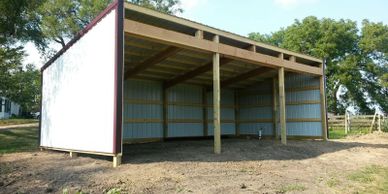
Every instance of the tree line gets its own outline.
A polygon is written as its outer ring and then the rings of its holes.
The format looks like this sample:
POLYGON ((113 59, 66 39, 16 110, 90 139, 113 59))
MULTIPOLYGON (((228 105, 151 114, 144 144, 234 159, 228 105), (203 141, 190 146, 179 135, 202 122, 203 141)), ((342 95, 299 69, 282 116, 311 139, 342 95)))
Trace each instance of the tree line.
MULTIPOLYGON (((349 20, 335 20, 327 18, 320 19, 310 16, 300 21, 296 19, 293 24, 270 34, 250 33, 249 38, 294 51, 299 52, 327 60, 326 67, 328 111, 338 114, 343 114, 348 106, 353 106, 361 113, 372 113, 376 107, 388 113, 388 26, 382 23, 374 23, 367 20, 363 20, 361 29, 357 29, 357 22, 349 20)), ((33 64, 21 65, 26 55, 24 48, 26 42, 33 42, 46 61, 57 52, 52 45, 58 45, 62 47, 106 7, 113 0, 1 0, 0 5, 0 96, 5 96, 20 104, 25 113, 39 110, 40 88, 40 73, 33 64)), ((174 14, 184 12, 179 6, 180 0, 126 0, 129 2, 170 14, 174 14)))

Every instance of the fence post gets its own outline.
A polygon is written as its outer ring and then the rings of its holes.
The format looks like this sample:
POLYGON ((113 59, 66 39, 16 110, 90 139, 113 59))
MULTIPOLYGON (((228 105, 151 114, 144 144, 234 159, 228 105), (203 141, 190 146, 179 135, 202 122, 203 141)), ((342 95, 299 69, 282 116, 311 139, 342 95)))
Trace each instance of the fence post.
POLYGON ((372 123, 369 131, 371 134, 372 131, 374 126, 377 113, 378 112, 376 112, 373 117, 372 123))
POLYGON ((378 131, 381 132, 381 116, 383 115, 379 114, 378 117, 378 131))
POLYGON ((348 125, 347 118, 347 114, 345 111, 344 119, 344 123, 345 121, 344 126, 345 130, 345 134, 347 134, 348 130, 348 125))

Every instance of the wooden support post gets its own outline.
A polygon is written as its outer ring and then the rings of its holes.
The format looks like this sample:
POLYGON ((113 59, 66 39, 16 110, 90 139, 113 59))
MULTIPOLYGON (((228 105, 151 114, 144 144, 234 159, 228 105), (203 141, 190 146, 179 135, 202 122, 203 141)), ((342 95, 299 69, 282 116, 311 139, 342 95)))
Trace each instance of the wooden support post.
POLYGON ((197 30, 195 34, 195 38, 196 37, 199 39, 203 39, 203 31, 201 30, 197 30))
POLYGON ((277 141, 279 139, 278 128, 278 119, 279 121, 278 114, 279 114, 278 109, 278 101, 279 103, 278 94, 278 87, 277 78, 273 78, 273 88, 272 86, 273 92, 273 131, 274 137, 277 141))
MULTIPOLYGON (((213 56, 213 109, 214 129, 214 153, 219 154, 221 153, 221 137, 220 116, 220 54, 218 53, 214 53, 213 56)), ((218 43, 219 41, 219 37, 220 36, 216 35, 213 40, 213 41, 218 43)))
POLYGON ((69 153, 71 158, 76 158, 78 155, 78 153, 70 151, 69 153))
POLYGON ((121 163, 122 157, 121 153, 120 155, 113 156, 113 166, 114 168, 118 167, 121 163))
POLYGON ((286 121, 286 112, 285 95, 284 76, 284 69, 285 68, 281 67, 278 72, 279 90, 279 99, 280 117, 280 122, 281 136, 281 140, 282 144, 286 145, 287 144, 287 140, 286 121))
POLYGON ((248 47, 248 51, 249 50, 253 52, 256 52, 256 45, 251 45, 248 47))
POLYGON ((203 108, 202 106, 203 112, 203 133, 206 138, 208 135, 208 118, 207 101, 207 89, 205 86, 202 91, 202 102, 203 108))
POLYGON ((239 97, 238 92, 236 89, 234 92, 234 102, 235 106, 234 111, 235 109, 234 115, 235 113, 235 130, 236 130, 235 132, 236 136, 240 136, 240 127, 239 122, 240 118, 240 114, 239 97))
POLYGON ((327 127, 326 110, 326 104, 325 87, 325 78, 324 76, 320 76, 320 91, 321 109, 321 118, 322 136, 323 140, 327 141, 326 140, 328 139, 327 134, 327 127))
POLYGON ((163 86, 162 98, 163 102, 163 139, 166 139, 168 136, 168 93, 167 88, 166 90, 163 86))
POLYGON ((292 62, 296 62, 296 57, 294 56, 290 56, 290 59, 288 59, 292 62))

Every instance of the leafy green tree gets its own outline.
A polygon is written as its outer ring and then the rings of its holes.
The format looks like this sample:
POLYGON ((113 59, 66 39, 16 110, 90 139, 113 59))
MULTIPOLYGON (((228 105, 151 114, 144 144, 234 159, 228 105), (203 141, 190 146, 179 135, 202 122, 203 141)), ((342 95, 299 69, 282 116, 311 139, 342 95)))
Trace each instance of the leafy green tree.
MULTIPOLYGON (((41 31, 46 42, 50 42, 54 41, 64 47, 69 40, 70 40, 105 8, 106 8, 108 4, 112 2, 111 0, 75 0, 71 1, 67 0, 45 0, 43 4, 39 7, 36 17, 40 18, 40 25, 41 31)), ((170 14, 173 14, 184 11, 178 7, 179 0, 128 0, 128 2, 170 14)), ((41 51, 49 57, 53 54, 52 49, 41 49, 41 51)))
POLYGON ((326 71, 327 85, 328 107, 330 112, 343 114, 347 106, 354 106, 362 113, 372 113, 375 105, 379 107, 384 111, 388 113, 387 70, 387 50, 388 32, 387 25, 380 23, 372 23, 366 20, 363 23, 360 35, 356 22, 349 20, 336 20, 325 18, 320 20, 310 15, 301 21, 297 20, 291 25, 276 32, 268 35, 257 33, 248 34, 250 38, 287 49, 321 58, 327 58, 326 71))
POLYGON ((10 94, 9 98, 16 102, 21 106, 22 111, 25 116, 29 116, 30 113, 39 111, 40 97, 40 72, 33 64, 29 64, 24 68, 22 68, 15 72, 14 76, 11 79, 15 82, 12 85, 10 94))
POLYGON ((14 79, 16 74, 22 69, 22 61, 24 57, 23 42, 32 41, 38 46, 43 46, 44 42, 41 35, 39 25, 33 13, 34 10, 41 5, 41 1, 37 0, 20 0, 16 1, 12 0, 4 0, 0 2, 0 96, 11 98, 13 93, 12 89, 17 81, 14 79))

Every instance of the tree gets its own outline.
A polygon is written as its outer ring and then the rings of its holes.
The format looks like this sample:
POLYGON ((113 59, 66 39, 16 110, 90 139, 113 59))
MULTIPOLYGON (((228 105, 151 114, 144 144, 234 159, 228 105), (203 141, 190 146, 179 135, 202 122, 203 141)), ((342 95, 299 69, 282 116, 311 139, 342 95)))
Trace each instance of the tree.
POLYGON ((372 113, 376 105, 385 112, 388 112, 387 72, 387 51, 388 31, 387 26, 381 23, 372 23, 366 20, 363 23, 360 35, 356 22, 349 20, 336 20, 325 18, 320 20, 310 15, 301 21, 297 20, 291 25, 276 32, 268 35, 257 33, 248 34, 250 38, 287 49, 321 58, 327 58, 326 71, 327 85, 328 107, 330 112, 343 114, 346 108, 351 105, 357 108, 360 113, 372 113))
POLYGON ((14 82, 11 89, 10 95, 10 99, 16 102, 20 105, 24 115, 28 117, 30 113, 39 111, 40 97, 40 71, 33 66, 35 65, 29 64, 24 68, 20 69, 16 72, 12 78, 14 82))
MULTIPOLYGON (((71 1, 67 0, 46 0, 39 8, 36 17, 40 18, 40 25, 41 31, 46 42, 50 42, 54 41, 64 47, 68 41, 72 39, 75 35, 95 18, 112 0, 75 0, 71 1)), ((173 14, 184 11, 178 7, 179 0, 128 0, 128 2, 170 14, 173 14)), ((50 55, 48 57, 53 54, 52 49, 46 49, 44 48, 40 50, 43 54, 50 55)))
POLYGON ((40 6, 41 1, 37 0, 20 0, 16 1, 12 0, 4 0, 0 2, 0 96, 9 97, 11 92, 12 84, 14 84, 13 76, 22 66, 22 62, 24 54, 22 43, 29 41, 33 41, 38 46, 43 44, 39 27, 39 23, 34 18, 33 10, 40 6))

